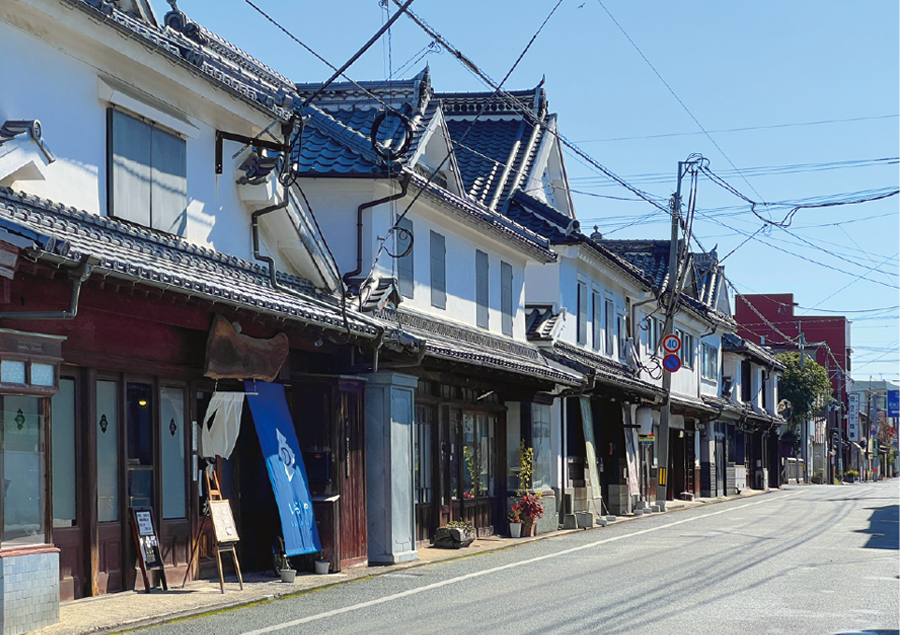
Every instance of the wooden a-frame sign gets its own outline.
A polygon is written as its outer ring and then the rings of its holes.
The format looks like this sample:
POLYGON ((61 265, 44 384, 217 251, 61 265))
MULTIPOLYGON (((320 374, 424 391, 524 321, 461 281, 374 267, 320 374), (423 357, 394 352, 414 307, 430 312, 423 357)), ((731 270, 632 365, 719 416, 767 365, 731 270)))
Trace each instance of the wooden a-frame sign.
POLYGON ((167 582, 158 538, 156 533, 152 515, 152 509, 148 507, 130 507, 133 533, 137 548, 138 558, 146 592, 151 593, 151 586, 148 571, 159 570, 163 589, 168 591, 167 582))

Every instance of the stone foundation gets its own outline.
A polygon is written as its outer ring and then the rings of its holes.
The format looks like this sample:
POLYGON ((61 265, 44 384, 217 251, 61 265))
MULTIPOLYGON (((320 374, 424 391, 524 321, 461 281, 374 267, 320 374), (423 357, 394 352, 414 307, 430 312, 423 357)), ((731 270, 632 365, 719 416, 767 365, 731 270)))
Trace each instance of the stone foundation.
POLYGON ((5 549, 0 552, 0 627, 3 635, 12 635, 40 629, 59 622, 59 550, 51 546, 43 545, 33 547, 14 549, 5 549))

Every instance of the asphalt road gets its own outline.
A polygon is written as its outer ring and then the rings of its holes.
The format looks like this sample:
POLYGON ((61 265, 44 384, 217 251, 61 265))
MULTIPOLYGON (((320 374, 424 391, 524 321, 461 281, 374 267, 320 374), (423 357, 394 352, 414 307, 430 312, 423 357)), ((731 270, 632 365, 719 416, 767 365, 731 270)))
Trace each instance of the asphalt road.
POLYGON ((838 486, 801 486, 754 497, 653 516, 463 559, 434 564, 339 585, 289 599, 146 629, 159 634, 347 633, 404 635, 418 633, 616 633, 667 634, 861 633, 898 634, 900 626, 900 554, 898 550, 900 479, 885 482, 838 486))

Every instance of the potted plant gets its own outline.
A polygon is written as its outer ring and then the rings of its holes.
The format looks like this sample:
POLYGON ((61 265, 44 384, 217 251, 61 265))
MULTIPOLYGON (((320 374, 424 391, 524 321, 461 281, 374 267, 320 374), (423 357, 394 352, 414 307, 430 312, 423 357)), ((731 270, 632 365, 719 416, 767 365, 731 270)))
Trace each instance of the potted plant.
POLYGON ((843 475, 845 480, 851 483, 855 481, 859 474, 856 470, 849 469, 845 471, 843 475))
POLYGON ((513 538, 519 538, 522 534, 522 527, 523 525, 520 511, 518 507, 518 503, 515 503, 508 515, 510 531, 510 536, 513 538))
POLYGON ((540 494, 532 493, 525 493, 513 507, 518 513, 522 519, 523 523, 522 531, 525 536, 534 536, 534 521, 543 517, 543 506, 540 494))

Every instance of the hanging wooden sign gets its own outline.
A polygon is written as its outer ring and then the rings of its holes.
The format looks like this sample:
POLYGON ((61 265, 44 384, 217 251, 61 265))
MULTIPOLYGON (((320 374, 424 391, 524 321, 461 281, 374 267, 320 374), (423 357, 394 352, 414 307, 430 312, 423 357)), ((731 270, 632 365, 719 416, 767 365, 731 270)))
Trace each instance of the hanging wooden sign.
POLYGON ((142 574, 146 593, 150 593, 151 587, 148 571, 159 570, 163 589, 168 590, 164 567, 158 538, 156 534, 151 508, 147 507, 130 507, 132 529, 137 549, 138 559, 142 574))

